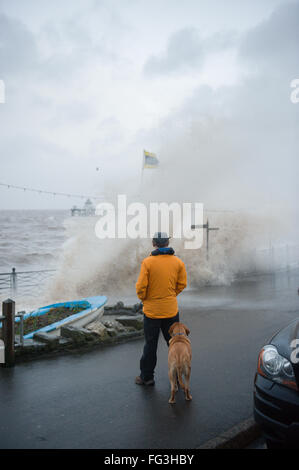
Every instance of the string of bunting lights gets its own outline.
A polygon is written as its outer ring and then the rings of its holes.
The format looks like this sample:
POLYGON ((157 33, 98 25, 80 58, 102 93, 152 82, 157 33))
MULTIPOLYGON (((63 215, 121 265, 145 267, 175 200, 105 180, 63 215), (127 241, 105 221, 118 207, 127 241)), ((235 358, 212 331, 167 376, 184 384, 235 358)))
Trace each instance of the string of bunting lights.
POLYGON ((94 196, 78 194, 65 193, 59 192, 49 191, 27 187, 19 186, 0 182, 0 186, 5 187, 8 189, 15 189, 20 190, 37 193, 40 194, 44 194, 56 196, 70 197, 84 199, 102 200, 104 196, 94 196))

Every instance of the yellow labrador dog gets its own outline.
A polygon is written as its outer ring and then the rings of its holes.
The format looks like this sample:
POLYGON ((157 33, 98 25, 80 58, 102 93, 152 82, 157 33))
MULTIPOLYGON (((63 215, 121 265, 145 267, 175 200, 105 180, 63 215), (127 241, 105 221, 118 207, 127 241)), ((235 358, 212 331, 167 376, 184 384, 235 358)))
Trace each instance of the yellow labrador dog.
POLYGON ((190 383, 191 363, 192 353, 190 340, 186 337, 189 335, 190 331, 185 325, 179 322, 175 322, 168 331, 171 337, 169 344, 168 361, 169 377, 171 388, 171 395, 169 401, 170 405, 175 403, 175 394, 178 389, 177 383, 177 379, 180 386, 184 391, 186 400, 192 400, 189 383, 190 383), (182 378, 183 374, 185 378, 185 384, 182 378))

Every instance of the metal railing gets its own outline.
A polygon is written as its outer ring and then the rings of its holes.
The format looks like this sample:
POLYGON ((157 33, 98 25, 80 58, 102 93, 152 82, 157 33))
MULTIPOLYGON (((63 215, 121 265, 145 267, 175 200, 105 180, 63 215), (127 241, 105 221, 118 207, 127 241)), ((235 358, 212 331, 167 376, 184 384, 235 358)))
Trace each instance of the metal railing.
MULTIPOLYGON (((45 287, 47 282, 56 271, 55 269, 31 271, 22 271, 18 272, 13 267, 11 272, 6 272, 0 273, 0 296, 5 297, 8 295, 13 298, 20 296, 23 298, 27 296, 31 297, 35 297, 39 295, 45 287)), ((19 320, 16 324, 18 327, 18 335, 14 335, 14 341, 15 341, 22 346, 24 345, 24 317, 25 311, 14 313, 14 321, 19 318, 19 320)), ((3 309, 4 315, 0 315, 0 324, 0 337, 4 336, 5 326, 7 319, 3 309)), ((7 302, 13 302, 9 300, 4 302, 3 305, 6 305, 7 302)))
POLYGON ((19 342, 23 347, 24 345, 24 314, 27 312, 23 311, 22 312, 18 312, 15 316, 15 318, 20 318, 20 323, 19 338, 19 342))
POLYGON ((45 270, 29 271, 25 271, 17 272, 14 267, 11 272, 6 272, 0 273, 0 295, 6 296, 7 295, 15 296, 16 294, 21 295, 29 295, 34 296, 34 293, 32 291, 32 287, 38 288, 36 294, 40 291, 40 289, 45 283, 53 274, 57 270, 53 269, 45 270))

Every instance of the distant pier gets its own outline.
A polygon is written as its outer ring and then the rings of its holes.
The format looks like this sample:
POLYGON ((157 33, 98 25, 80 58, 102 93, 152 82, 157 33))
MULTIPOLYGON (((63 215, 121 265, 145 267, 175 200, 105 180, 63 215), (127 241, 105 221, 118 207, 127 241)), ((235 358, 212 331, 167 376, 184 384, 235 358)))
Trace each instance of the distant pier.
POLYGON ((83 208, 78 208, 77 206, 73 206, 73 207, 71 210, 71 216, 94 216, 95 214, 95 208, 93 204, 90 199, 87 199, 85 203, 83 208))

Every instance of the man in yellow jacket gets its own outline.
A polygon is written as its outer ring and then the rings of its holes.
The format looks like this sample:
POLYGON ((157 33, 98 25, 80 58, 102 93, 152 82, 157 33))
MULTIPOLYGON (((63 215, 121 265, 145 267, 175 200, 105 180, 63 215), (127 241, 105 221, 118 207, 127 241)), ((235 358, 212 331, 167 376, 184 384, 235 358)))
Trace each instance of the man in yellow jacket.
POLYGON ((137 295, 143 303, 145 344, 142 356, 140 362, 140 376, 136 377, 135 383, 139 385, 154 385, 154 371, 157 360, 157 348, 160 328, 168 345, 170 338, 169 329, 172 324, 179 321, 179 314, 178 309, 177 296, 187 285, 187 276, 185 266, 182 260, 176 256, 174 250, 169 246, 169 238, 166 233, 158 232, 154 235, 153 242, 154 250, 149 257, 145 258, 142 263, 139 277, 136 286, 137 295))

